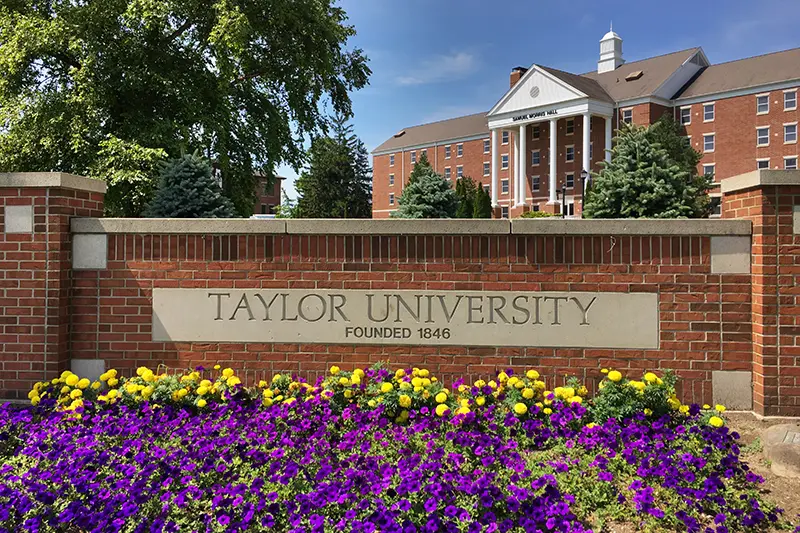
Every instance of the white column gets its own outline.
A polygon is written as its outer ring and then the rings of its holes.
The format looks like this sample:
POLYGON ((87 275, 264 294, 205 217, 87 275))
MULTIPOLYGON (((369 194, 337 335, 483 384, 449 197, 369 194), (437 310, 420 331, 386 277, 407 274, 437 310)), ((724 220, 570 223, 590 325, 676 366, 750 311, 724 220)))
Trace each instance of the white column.
POLYGON ((491 196, 492 206, 496 208, 499 204, 499 165, 498 134, 498 130, 494 129, 491 132, 491 196))
POLYGON ((589 172, 591 171, 590 146, 590 124, 591 116, 588 112, 583 114, 583 135, 582 158, 582 162, 583 168, 580 170, 589 172))
POLYGON ((549 203, 557 203, 557 179, 557 160, 558 156, 557 149, 557 119, 551 117, 550 121, 549 132, 550 138, 549 161, 549 203))
POLYGON ((514 179, 510 181, 514 189, 513 193, 514 205, 519 205, 519 189, 520 171, 521 171, 519 162, 520 140, 520 134, 514 134, 514 151, 513 158, 509 158, 514 162, 514 179))
POLYGON ((526 204, 526 184, 527 170, 526 141, 527 125, 521 125, 519 129, 519 151, 518 164, 520 169, 519 176, 516 187, 518 191, 517 200, 517 207, 526 204))
POLYGON ((608 116, 605 119, 605 161, 611 163, 611 153, 610 151, 612 147, 612 117, 608 116))

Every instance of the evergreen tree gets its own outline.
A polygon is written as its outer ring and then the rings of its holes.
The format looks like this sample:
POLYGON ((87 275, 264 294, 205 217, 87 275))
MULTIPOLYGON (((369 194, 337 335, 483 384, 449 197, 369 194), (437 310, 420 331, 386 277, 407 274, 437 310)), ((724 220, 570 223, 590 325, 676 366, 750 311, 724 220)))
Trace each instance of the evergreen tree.
POLYGON ((237 216, 233 204, 223 193, 219 183, 212 176, 212 169, 208 161, 196 154, 190 154, 174 160, 165 166, 161 173, 159 187, 152 201, 145 211, 146 216, 157 218, 231 218, 237 216))
POLYGON ((392 213, 392 217, 417 219, 424 218, 454 218, 458 207, 458 199, 450 183, 440 175, 431 170, 425 174, 420 174, 406 186, 398 200, 399 209, 392 213))
POLYGON ((698 209, 703 196, 707 196, 707 188, 693 179, 691 173, 679 165, 655 139, 649 128, 625 125, 619 132, 612 150, 612 159, 599 174, 595 175, 587 195, 584 211, 585 218, 683 218, 705 216, 698 209))
POLYGON ((492 218, 492 210, 491 199, 488 192, 483 187, 479 187, 476 196, 472 218, 492 218))
POLYGON ((298 179, 296 185, 299 197, 294 216, 308 218, 371 218, 371 171, 365 146, 353 133, 352 126, 347 125, 345 118, 339 117, 334 121, 333 136, 314 139, 309 154, 310 163, 308 168, 298 179))
POLYGON ((479 187, 473 179, 465 176, 457 180, 456 189, 456 196, 458 197, 459 205, 456 214, 456 218, 473 218, 474 208, 476 201, 479 187))
POLYGON ((426 152, 422 152, 419 156, 409 176, 409 183, 413 183, 418 177, 432 173, 434 170, 429 161, 427 157, 426 152))

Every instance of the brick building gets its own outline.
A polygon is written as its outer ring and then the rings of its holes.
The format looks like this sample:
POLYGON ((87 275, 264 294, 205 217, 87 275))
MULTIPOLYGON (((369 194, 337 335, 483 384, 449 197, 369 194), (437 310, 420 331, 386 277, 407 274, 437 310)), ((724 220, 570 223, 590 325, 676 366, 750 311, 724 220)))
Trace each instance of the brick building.
MULTIPOLYGON (((798 89, 800 85, 800 48, 715 65, 711 65, 700 47, 628 63, 622 58, 622 39, 611 30, 602 38, 597 71, 578 75, 535 64, 528 68, 515 67, 510 74, 510 89, 488 112, 403 129, 373 151, 373 218, 384 218, 397 208, 397 200, 419 155, 425 151, 436 171, 451 179, 469 175, 489 190, 498 216, 514 217, 527 210, 561 212, 565 201, 568 215, 580 214, 583 170, 599 171, 598 163, 609 157, 613 133, 621 121, 648 126, 665 114, 672 114, 684 127, 688 142, 704 156, 697 171, 714 174, 716 181, 757 169, 798 169, 798 89)), ((720 187, 710 192, 719 206, 720 187)))
POLYGON ((257 185, 257 200, 253 212, 258 215, 275 214, 275 208, 281 204, 281 198, 282 182, 286 178, 277 176, 270 187, 266 178, 259 178, 257 185))

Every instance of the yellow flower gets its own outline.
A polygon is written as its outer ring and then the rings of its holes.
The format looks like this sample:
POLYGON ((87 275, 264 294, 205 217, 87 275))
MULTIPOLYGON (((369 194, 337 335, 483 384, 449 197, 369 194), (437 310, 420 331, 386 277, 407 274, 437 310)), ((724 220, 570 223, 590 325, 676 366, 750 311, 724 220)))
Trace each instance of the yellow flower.
POLYGON ((93 390, 97 390, 100 388, 101 384, 99 381, 96 381, 92 383, 91 387, 93 390))
POLYGON ((232 376, 227 378, 227 385, 231 387, 236 385, 241 384, 241 380, 236 376, 232 376))
POLYGON ((476 398, 475 401, 478 406, 482 406, 485 404, 486 398, 482 396, 480 396, 476 398))
POLYGON ((578 403, 578 404, 582 403, 582 397, 578 396, 572 396, 566 401, 569 401, 571 403, 578 403))
POLYGON ((82 395, 82 390, 78 389, 74 389, 70 394, 70 398, 75 399, 80 398, 82 395))
POLYGON ((521 416, 522 415, 526 414, 528 410, 528 408, 526 404, 520 402, 515 404, 513 409, 516 414, 521 416))
POLYGON ((431 384, 432 383, 430 379, 426 378, 423 378, 422 381, 422 386, 425 387, 429 387, 431 384))
POLYGON ((420 377, 414 377, 413 379, 412 377, 411 384, 415 387, 422 387, 423 381, 420 377))
POLYGON ((203 408, 206 407, 207 403, 206 400, 201 398, 202 399, 198 399, 196 404, 199 408, 203 408))
POLYGON ((188 394, 188 390, 183 388, 176 391, 176 394, 179 399, 184 397, 188 394))
POLYGON ((65 380, 66 384, 72 387, 76 386, 80 380, 77 375, 71 374, 65 380))
POLYGON ((464 406, 457 408, 456 413, 457 415, 461 415, 470 413, 470 411, 469 407, 465 406, 464 406))
POLYGON ((601 371, 601 373, 606 374, 610 373, 609 372, 609 370, 605 368, 602 368, 601 371))
POLYGON ((32 399, 33 397, 38 396, 38 394, 36 390, 30 390, 28 394, 28 399, 32 399))
POLYGON ((371 408, 373 408, 377 406, 377 402, 374 400, 369 400, 368 402, 368 406, 371 408))
POLYGON ((437 416, 442 417, 450 411, 449 407, 445 404, 438 404, 435 410, 437 416))
POLYGON ((496 389, 497 387, 497 383, 493 380, 492 380, 488 382, 489 387, 493 388, 491 389, 496 389))
POLYGON ((362 369, 358 368, 353 371, 353 374, 359 377, 359 378, 363 378, 365 377, 365 373, 362 369))
POLYGON ((154 387, 152 386, 148 386, 141 390, 141 392, 142 396, 146 399, 150 397, 153 393, 154 391, 154 387))
POLYGON ((466 392, 469 388, 467 385, 463 384, 461 384, 458 388, 458 392, 461 393, 462 393, 466 392))
POLYGON ((718 404, 716 405, 715 406, 715 410, 720 413, 724 413, 726 411, 726 407, 724 405, 718 404))
POLYGON ((649 416, 653 414, 653 411, 651 409, 647 408, 644 409, 644 414, 647 416, 649 416))
POLYGON ((710 409, 710 405, 709 404, 705 404, 701 407, 705 410, 706 410, 710 409))
POLYGON ((202 396, 208 393, 208 388, 204 386, 200 386, 197 390, 196 393, 200 396, 202 396))
POLYGON ((218 364, 216 366, 215 364, 213 368, 214 370, 218 370, 222 367, 218 364))
POLYGON ((349 378, 345 377, 342 377, 338 379, 339 383, 339 384, 343 386, 347 386, 350 385, 350 381, 349 378))
POLYGON ((420 377, 425 378, 429 376, 429 372, 428 369, 420 369, 419 374, 420 377))
POLYGON ((588 395, 588 389, 584 386, 582 386, 578 389, 577 394, 578 395, 584 397, 588 395))
POLYGON ((142 375, 142 379, 146 382, 150 383, 156 380, 156 376, 150 371, 148 370, 147 372, 142 375))
POLYGON ((679 400, 675 397, 674 396, 668 399, 668 403, 671 408, 675 410, 680 408, 681 404, 679 400))
POLYGON ((353 397, 353 391, 349 389, 345 391, 344 392, 344 397, 349 399, 353 397))
POLYGON ((80 407, 83 407, 84 404, 82 399, 78 398, 79 399, 74 399, 72 403, 70 404, 69 409, 74 410, 80 407))
POLYGON ((383 384, 382 382, 380 389, 382 393, 387 393, 391 392, 394 388, 391 382, 385 382, 383 384))
POLYGON ((403 381, 403 382, 400 383, 399 388, 402 390, 407 390, 412 388, 412 385, 408 382, 403 381))
MULTIPOLYGON (((509 381, 509 376, 504 372, 500 372, 498 375, 498 380, 502 383, 509 381)), ((519 379, 515 377, 510 378, 515 380, 515 382, 519 379)), ((509 385, 513 385, 510 382, 509 385)))
POLYGON ((537 390, 544 391, 546 387, 544 382, 542 381, 536 380, 538 381, 534 381, 533 386, 535 390, 537 390))
POLYGON ((552 413, 552 409, 548 407, 547 407, 543 409, 543 413, 546 415, 550 415, 552 413))
POLYGON ((527 378, 531 380, 536 380, 539 378, 540 374, 535 370, 528 370, 526 374, 527 378))
POLYGON ((125 387, 127 393, 130 394, 135 394, 138 390, 136 385, 132 383, 128 383, 125 387))
POLYGON ((608 379, 612 381, 613 382, 617 382, 621 381, 623 376, 622 375, 619 371, 613 370, 608 373, 608 379))
POLYGON ((234 375, 234 370, 231 368, 225 368, 222 372, 222 376, 226 378, 228 378, 234 375))
POLYGON ((712 416, 709 420, 709 424, 714 427, 717 428, 723 427, 724 423, 723 419, 717 416, 712 416))
POLYGON ((522 393, 523 398, 527 399, 531 399, 533 398, 535 394, 534 390, 529 388, 525 388, 522 393))
POLYGON ((401 407, 407 408, 411 406, 412 400, 410 396, 404 394, 399 396, 398 401, 398 402, 401 407))
POLYGON ((113 387, 115 387, 118 383, 118 379, 114 377, 111 377, 107 382, 108 386, 113 387))
POLYGON ((269 407, 273 405, 273 400, 270 398, 265 398, 264 401, 264 406, 269 407))
POLYGON ((274 396, 274 392, 270 389, 265 389, 263 392, 264 399, 265 398, 271 398, 274 396))
POLYGON ((475 387, 481 388, 485 386, 486 384, 487 383, 483 380, 477 380, 474 385, 475 385, 475 387))
POLYGON ((107 381, 108 380, 110 376, 109 377, 108 373, 104 373, 99 376, 99 380, 103 382, 107 381))
POLYGON ((435 397, 436 402, 440 404, 441 404, 447 401, 448 397, 446 393, 442 392, 439 392, 435 397))
POLYGON ((586 424, 586 426, 585 427, 590 429, 598 426, 597 425, 597 424, 593 422, 586 424))
POLYGON ((679 412, 683 414, 687 414, 689 410, 689 406, 687 405, 681 405, 679 409, 679 412))
POLYGON ((35 397, 31 398, 31 404, 34 406, 38 405, 40 402, 40 397, 38 396, 33 396, 35 397))
POLYGON ((351 375, 351 380, 354 385, 357 385, 361 383, 361 376, 358 374, 354 372, 352 376, 351 375))
MULTIPOLYGON (((264 388, 268 386, 267 382, 264 380, 260 380, 258 384, 259 389, 260 388, 264 388)), ((204 382, 201 382, 201 386, 202 384, 204 382)), ((202 380, 205 381, 207 380, 202 380)))
POLYGON ((117 397, 118 396, 118 392, 116 389, 112 389, 107 392, 107 397, 111 399, 113 399, 117 397))
POLYGON ((644 375, 644 381, 648 382, 649 383, 656 383, 658 379, 658 378, 655 373, 649 372, 644 375))
MULTIPOLYGON (((516 376, 511 376, 513 377, 509 378, 506 376, 507 380, 507 384, 509 387, 513 387, 517 384, 516 383, 520 381, 516 376)), ((502 382, 504 381, 501 376, 500 381, 502 382)), ((506 374, 501 374, 504 375, 506 374)))
POLYGON ((142 366, 140 367, 138 367, 136 371, 137 376, 142 376, 144 373, 149 371, 150 370, 146 367, 142 366))
POLYGON ((79 389, 85 389, 91 385, 91 381, 87 378, 83 378, 78 381, 77 385, 79 389))
POLYGON ((398 369, 395 373, 395 379, 399 379, 405 376, 406 374, 405 370, 401 369, 398 369))

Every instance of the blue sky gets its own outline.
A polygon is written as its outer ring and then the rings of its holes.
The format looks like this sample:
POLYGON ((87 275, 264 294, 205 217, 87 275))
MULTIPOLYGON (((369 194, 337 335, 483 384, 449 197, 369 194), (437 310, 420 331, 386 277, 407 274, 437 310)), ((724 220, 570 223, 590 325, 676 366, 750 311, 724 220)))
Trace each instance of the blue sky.
MULTIPOLYGON (((712 64, 800 46, 800 0, 672 0, 668 3, 654 0, 499 0, 340 0, 358 34, 350 43, 365 50, 373 73, 368 87, 353 94, 355 131, 371 150, 404 127, 487 110, 507 91, 509 71, 515 66, 527 66, 536 63, 580 74, 596 68, 600 39, 613 21, 614 30, 623 38, 624 59, 631 61, 701 45, 712 64)), ((279 173, 292 179, 295 175, 292 169, 280 168, 279 173)), ((294 183, 285 183, 285 190, 294 198, 294 183)))

